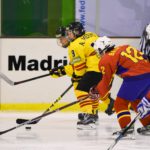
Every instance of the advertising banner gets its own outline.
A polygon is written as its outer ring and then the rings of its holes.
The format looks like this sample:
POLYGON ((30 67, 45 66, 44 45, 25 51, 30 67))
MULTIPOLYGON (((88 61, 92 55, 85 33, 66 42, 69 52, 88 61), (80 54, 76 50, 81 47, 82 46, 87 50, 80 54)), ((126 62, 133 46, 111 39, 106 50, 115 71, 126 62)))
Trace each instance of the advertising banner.
MULTIPOLYGON (((57 45, 56 39, 1 39, 1 57, 0 61, 1 63, 1 72, 10 78, 11 80, 16 82, 27 79, 46 74, 48 74, 50 69, 61 65, 65 65, 68 63, 67 58, 67 49, 62 48, 57 45)), ((71 83, 70 78, 66 76, 58 78, 53 78, 49 76, 43 78, 32 81, 18 85, 12 86, 5 82, 6 81, 1 80, 1 103, 25 103, 50 102, 57 98, 71 83)), ((71 100, 75 100, 73 91, 69 91, 64 97, 64 101, 71 100)))
MULTIPOLYGON (((1 45, 0 46, 0 71, 11 79, 11 80, 16 82, 19 81, 31 78, 49 73, 48 70, 59 65, 64 65, 68 63, 67 58, 67 49, 62 48, 57 45, 56 39, 47 39, 43 38, 39 39, 34 38, 24 39, 17 38, 9 39, 2 38, 0 41, 1 45)), ((53 78, 49 76, 32 81, 14 86, 9 85, 9 84, 2 80, 0 80, 0 97, 1 103, 46 103, 53 102, 71 83, 71 78, 66 76, 58 78, 53 78)), ((120 38, 122 39, 112 39, 115 44, 118 45, 125 44, 129 44, 133 46, 138 47, 139 39, 126 39, 120 38)), ((62 98, 64 99, 60 102, 65 102, 65 101, 69 102, 75 100, 76 100, 74 93, 73 88, 62 98)), ((119 87, 120 79, 115 80, 116 85, 112 89, 112 96, 115 97, 119 87)))
POLYGON ((105 35, 113 37, 137 37, 141 36, 143 30, 146 24, 150 23, 150 17, 149 13, 150 7, 150 1, 148 0, 141 0, 143 1, 137 0, 87 0, 76 0, 76 20, 80 20, 85 26, 87 31, 93 31, 100 35, 105 35))

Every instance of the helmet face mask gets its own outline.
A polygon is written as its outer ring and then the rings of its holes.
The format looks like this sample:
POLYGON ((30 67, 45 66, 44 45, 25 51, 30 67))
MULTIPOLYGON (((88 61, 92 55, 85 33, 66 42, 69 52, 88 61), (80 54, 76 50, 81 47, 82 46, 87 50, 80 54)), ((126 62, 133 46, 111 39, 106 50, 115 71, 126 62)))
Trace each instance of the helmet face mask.
POLYGON ((66 32, 66 28, 62 26, 60 27, 56 30, 56 35, 55 35, 57 39, 57 44, 62 47, 65 48, 67 48, 69 46, 70 42, 68 39, 66 32))
POLYGON ((68 37, 65 37, 61 36, 63 37, 57 38, 57 42, 58 46, 60 46, 64 48, 67 48, 68 47, 70 43, 68 39, 66 38, 68 37))
POLYGON ((111 39, 105 36, 104 37, 100 37, 93 43, 91 45, 95 50, 99 56, 100 55, 107 53, 105 52, 112 50, 115 46, 114 42, 113 44, 111 40, 111 39))

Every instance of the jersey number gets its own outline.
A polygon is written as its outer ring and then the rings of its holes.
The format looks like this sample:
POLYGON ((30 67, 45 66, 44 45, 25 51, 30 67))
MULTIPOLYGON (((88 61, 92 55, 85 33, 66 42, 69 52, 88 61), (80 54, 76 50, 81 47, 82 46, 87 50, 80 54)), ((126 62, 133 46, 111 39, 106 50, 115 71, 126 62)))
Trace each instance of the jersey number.
POLYGON ((104 76, 105 72, 105 67, 103 66, 101 66, 101 72, 104 76))
POLYGON ((128 47, 125 52, 124 50, 121 54, 121 55, 126 57, 133 61, 133 62, 137 63, 139 61, 144 59, 142 56, 143 53, 142 52, 138 52, 137 50, 132 47, 128 47))

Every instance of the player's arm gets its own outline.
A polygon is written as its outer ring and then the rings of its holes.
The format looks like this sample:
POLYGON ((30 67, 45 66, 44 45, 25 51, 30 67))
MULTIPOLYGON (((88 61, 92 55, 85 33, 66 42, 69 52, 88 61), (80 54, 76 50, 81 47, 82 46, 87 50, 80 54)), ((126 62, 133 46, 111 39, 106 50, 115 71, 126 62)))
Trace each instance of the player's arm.
POLYGON ((100 72, 101 72, 103 76, 101 81, 100 81, 96 87, 96 90, 99 92, 101 100, 104 100, 104 102, 107 98, 109 94, 109 92, 111 88, 114 77, 115 71, 109 62, 110 61, 105 60, 103 61, 101 61, 99 66, 100 70, 100 72))
POLYGON ((114 77, 115 71, 117 69, 113 69, 116 67, 113 66, 112 59, 106 58, 102 58, 100 61, 99 65, 99 69, 102 74, 102 79, 96 86, 91 88, 90 93, 90 95, 92 99, 96 99, 99 98, 103 101, 107 100, 108 96, 109 96, 109 92, 112 85, 112 82, 114 77), (92 97, 93 95, 93 98, 92 97))

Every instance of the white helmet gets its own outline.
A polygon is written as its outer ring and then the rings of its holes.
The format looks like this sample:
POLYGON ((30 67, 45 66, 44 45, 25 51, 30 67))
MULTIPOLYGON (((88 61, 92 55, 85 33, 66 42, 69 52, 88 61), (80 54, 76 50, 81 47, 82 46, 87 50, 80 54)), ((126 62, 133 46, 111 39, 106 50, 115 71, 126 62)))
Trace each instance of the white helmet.
POLYGON ((91 45, 100 56, 103 52, 105 53, 107 51, 112 50, 115 46, 114 42, 113 44, 111 40, 111 39, 105 36, 101 37, 100 37, 93 43, 91 45))

